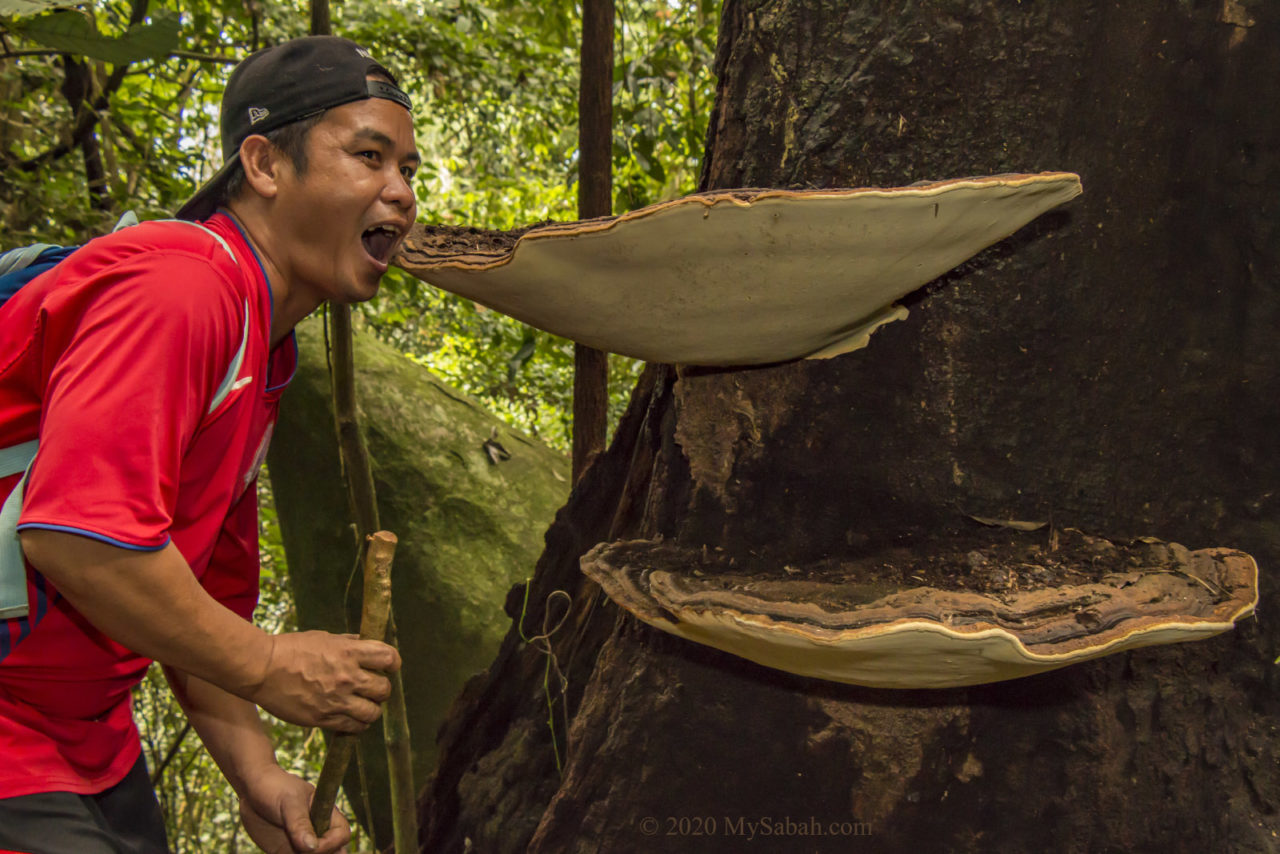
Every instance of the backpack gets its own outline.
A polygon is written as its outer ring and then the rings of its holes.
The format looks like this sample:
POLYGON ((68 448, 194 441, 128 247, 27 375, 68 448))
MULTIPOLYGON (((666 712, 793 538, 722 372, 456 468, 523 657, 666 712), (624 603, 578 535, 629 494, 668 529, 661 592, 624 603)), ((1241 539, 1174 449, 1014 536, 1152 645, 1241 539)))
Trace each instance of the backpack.
POLYGON ((0 305, 2 305, 23 286, 70 255, 79 246, 61 246, 46 244, 33 244, 8 251, 0 256, 0 305))
MULTIPOLYGON (((20 514, 27 472, 38 448, 38 439, 0 449, 0 478, 23 473, 23 477, 4 500, 0 510, 0 621, 25 617, 29 610, 25 564, 16 527, 20 514)), ((34 244, 0 253, 0 307, 23 286, 41 274, 51 269, 81 247, 34 244)), ((242 365, 248 342, 248 304, 245 306, 245 327, 240 348, 234 358, 208 409, 211 413, 229 394, 242 365)), ((221 237, 198 223, 174 219, 210 232, 238 265, 237 257, 221 237)), ((113 230, 118 230, 138 223, 136 216, 127 211, 113 230)))
MULTIPOLYGON (((25 284, 58 264, 80 247, 76 245, 65 246, 38 243, 16 248, 0 254, 0 307, 25 284)), ((132 211, 127 211, 118 221, 112 232, 138 224, 138 219, 132 211)))

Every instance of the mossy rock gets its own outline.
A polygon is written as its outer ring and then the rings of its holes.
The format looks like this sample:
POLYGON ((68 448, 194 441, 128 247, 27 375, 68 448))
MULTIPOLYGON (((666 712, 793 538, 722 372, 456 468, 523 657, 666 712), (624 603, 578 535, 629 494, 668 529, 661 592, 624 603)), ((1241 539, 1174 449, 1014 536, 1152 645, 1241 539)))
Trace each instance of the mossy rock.
MULTIPOLYGON (((382 527, 400 538, 393 566, 393 591, 413 744, 415 782, 420 788, 435 765, 437 727, 466 680, 488 666, 511 622, 502 612, 506 592, 529 575, 543 547, 543 534, 568 495, 570 471, 567 457, 508 427, 474 400, 369 335, 355 336, 357 405, 372 461, 382 527)), ((347 496, 340 471, 322 323, 314 318, 298 326, 299 369, 284 399, 268 461, 300 627, 341 632, 358 625, 360 582, 347 586, 355 561, 355 544, 347 496)), ((390 804, 380 726, 375 725, 362 740, 378 842, 390 842, 390 804)), ((346 788, 357 810, 361 810, 354 764, 346 788)))

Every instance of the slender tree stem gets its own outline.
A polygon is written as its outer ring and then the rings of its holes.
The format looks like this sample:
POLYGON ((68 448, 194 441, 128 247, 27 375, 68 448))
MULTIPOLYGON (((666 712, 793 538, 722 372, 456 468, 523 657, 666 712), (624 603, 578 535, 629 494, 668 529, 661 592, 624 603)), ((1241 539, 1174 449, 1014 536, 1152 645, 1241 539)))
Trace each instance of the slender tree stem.
MULTIPOLYGON (((380 527, 375 487, 369 455, 359 424, 355 399, 353 340, 349 305, 330 305, 330 352, 332 391, 342 466, 347 485, 351 511, 361 538, 380 527)), ((395 840, 417 840, 416 790, 413 780, 407 709, 405 705, 402 675, 397 672, 390 675, 392 694, 383 710, 384 737, 390 780, 395 840)), ((387 642, 395 646, 396 632, 393 612, 389 617, 387 642)), ((365 818, 372 825, 372 814, 365 818)))
POLYGON ((151 774, 151 785, 155 787, 168 767, 176 756, 181 746, 192 727, 188 720, 171 743, 164 756, 151 774))
POLYGON ((244 57, 225 56, 200 52, 181 50, 176 50, 171 52, 170 56, 178 58, 182 58, 194 60, 202 62, 235 65, 244 57))
POLYGON ((312 35, 328 35, 332 34, 329 3, 325 0, 314 0, 311 5, 310 12, 310 31, 312 35))
MULTIPOLYGON (((614 0, 584 0, 579 97, 579 219, 612 214, 611 160, 614 0)), ((595 456, 603 451, 607 432, 608 368, 607 354, 578 343, 575 347, 575 366, 572 459, 573 479, 577 481, 595 456)))
MULTIPOLYGON (((410 730, 402 680, 397 672, 396 678, 391 680, 392 692, 384 707, 382 722, 389 769, 394 849, 399 852, 414 852, 418 848, 417 794, 412 775, 410 730)), ((389 625, 386 641, 393 646, 397 645, 396 629, 393 618, 389 625)))
MULTIPOLYGON (((385 638, 390 617, 391 597, 390 572, 397 540, 391 532, 379 531, 370 537, 364 563, 363 601, 360 638, 370 640, 381 640, 385 638)), ((332 737, 316 787, 310 814, 312 826, 317 835, 323 835, 328 829, 339 786, 357 746, 358 735, 341 733, 332 737)))
POLYGON ((375 488, 368 451, 359 424, 355 398, 353 339, 350 306, 333 303, 329 308, 332 381, 334 412, 343 474, 347 483, 350 507, 361 543, 364 538, 380 527, 375 488))

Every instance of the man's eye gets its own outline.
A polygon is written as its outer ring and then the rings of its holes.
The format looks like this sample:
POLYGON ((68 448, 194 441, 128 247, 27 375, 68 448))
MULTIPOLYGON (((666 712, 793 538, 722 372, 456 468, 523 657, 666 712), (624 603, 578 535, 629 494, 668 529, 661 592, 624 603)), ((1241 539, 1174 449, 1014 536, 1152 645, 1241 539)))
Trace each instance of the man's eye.
POLYGON ((411 181, 414 177, 417 171, 411 167, 401 167, 400 172, 406 181, 411 181))
POLYGON ((380 154, 375 150, 365 150, 357 152, 357 156, 363 158, 373 160, 377 160, 380 154))

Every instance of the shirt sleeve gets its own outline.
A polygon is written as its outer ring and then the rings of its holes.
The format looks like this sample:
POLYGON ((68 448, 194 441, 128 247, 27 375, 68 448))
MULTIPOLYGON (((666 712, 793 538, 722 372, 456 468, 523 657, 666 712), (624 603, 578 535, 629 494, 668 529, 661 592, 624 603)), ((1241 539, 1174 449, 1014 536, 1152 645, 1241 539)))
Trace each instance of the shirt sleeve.
POLYGON ((37 338, 45 381, 38 450, 28 478, 18 529, 37 527, 69 531, 126 548, 154 550, 166 546, 175 510, 182 459, 238 346, 244 311, 233 285, 204 259, 179 252, 155 252, 104 268, 82 283, 55 290, 43 307, 38 322, 44 326, 37 338))

